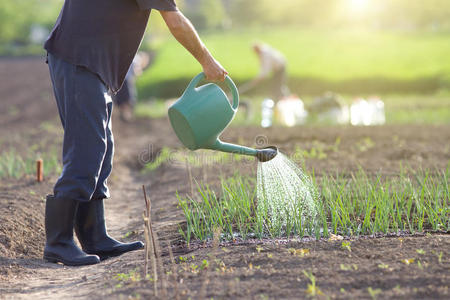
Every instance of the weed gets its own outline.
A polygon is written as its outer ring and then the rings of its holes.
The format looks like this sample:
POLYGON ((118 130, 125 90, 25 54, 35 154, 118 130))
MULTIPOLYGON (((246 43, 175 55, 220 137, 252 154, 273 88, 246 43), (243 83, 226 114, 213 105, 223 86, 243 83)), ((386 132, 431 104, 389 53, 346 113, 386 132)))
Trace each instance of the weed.
POLYGON ((127 273, 119 273, 113 276, 113 278, 119 282, 116 286, 116 288, 118 288, 122 287, 124 283, 135 282, 141 281, 141 277, 140 274, 137 269, 132 269, 134 270, 131 270, 127 273))
POLYGON ((200 267, 201 270, 207 269, 209 267, 209 263, 205 258, 202 262, 201 266, 200 267))
POLYGON ((354 264, 349 265, 341 264, 340 265, 340 269, 344 271, 349 271, 356 270, 354 271, 358 270, 358 265, 354 264))
POLYGON ((369 294, 373 300, 376 300, 378 295, 379 294, 381 293, 381 289, 372 289, 372 287, 369 287, 367 290, 369 294))
POLYGON ((306 292, 308 296, 313 297, 319 296, 320 295, 324 295, 323 293, 316 284, 316 279, 312 272, 308 272, 304 270, 303 273, 310 281, 310 283, 308 284, 306 292))
POLYGON ((179 262, 183 263, 188 261, 188 258, 183 256, 179 256, 178 258, 179 262))
POLYGON ((418 260, 417 263, 419 269, 422 270, 423 270, 423 266, 420 260, 418 260))
POLYGON ((302 249, 304 248, 299 249, 289 248, 288 251, 291 255, 302 257, 304 257, 304 256, 309 254, 310 252, 310 250, 308 249, 302 249))
POLYGON ((425 250, 421 249, 416 249, 416 252, 421 255, 424 255, 426 253, 425 250))
POLYGON ((411 258, 412 259, 402 259, 401 262, 407 265, 409 265, 415 262, 415 259, 411 258))
POLYGON ((347 250, 347 251, 351 252, 351 242, 349 241, 343 241, 341 245, 341 248, 347 250))
POLYGON ((442 264, 443 253, 441 250, 440 253, 438 255, 438 260, 439 264, 442 264))

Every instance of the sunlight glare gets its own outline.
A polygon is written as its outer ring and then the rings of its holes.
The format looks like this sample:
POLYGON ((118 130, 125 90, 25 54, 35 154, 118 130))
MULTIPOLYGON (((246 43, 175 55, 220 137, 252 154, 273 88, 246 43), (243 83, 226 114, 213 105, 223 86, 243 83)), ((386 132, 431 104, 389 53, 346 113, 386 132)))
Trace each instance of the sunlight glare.
POLYGON ((349 2, 350 10, 355 13, 360 13, 366 10, 367 10, 370 0, 349 0, 349 2))

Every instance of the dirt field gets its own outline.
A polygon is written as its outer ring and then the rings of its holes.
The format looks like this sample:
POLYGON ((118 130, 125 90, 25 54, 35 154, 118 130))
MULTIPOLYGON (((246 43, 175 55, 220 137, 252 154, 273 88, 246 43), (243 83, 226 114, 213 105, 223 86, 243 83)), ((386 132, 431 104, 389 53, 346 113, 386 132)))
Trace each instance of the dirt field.
MULTIPOLYGON (((183 195, 190 191, 186 167, 181 163, 167 163, 151 173, 141 173, 144 161, 156 157, 158 150, 164 146, 176 149, 181 148, 166 119, 151 120, 140 119, 131 124, 123 124, 115 117, 113 123, 116 142, 116 153, 114 170, 110 180, 113 197, 107 201, 107 222, 111 235, 124 240, 143 239, 142 214, 144 207, 141 185, 146 186, 152 200, 154 228, 161 243, 165 275, 166 293, 159 287, 160 298, 200 299, 204 298, 227 299, 281 299, 308 298, 311 294, 311 281, 302 271, 311 272, 315 277, 319 298, 354 299, 448 299, 450 276, 450 236, 446 233, 425 233, 412 236, 396 236, 363 238, 351 240, 351 251, 341 248, 342 241, 319 240, 253 241, 243 244, 223 243, 216 247, 195 243, 189 248, 184 245, 178 232, 178 226, 183 220, 182 212, 177 206, 176 191, 183 195), (170 263, 168 246, 170 242, 177 264, 170 263)), ((45 239, 43 226, 44 198, 51 191, 58 174, 46 175, 44 183, 35 183, 33 176, 18 179, 4 178, 0 180, 0 299, 59 299, 63 298, 100 299, 148 298, 154 295, 152 282, 143 278, 144 251, 139 251, 101 262, 99 265, 75 268, 47 263, 41 259, 45 239)), ((353 172, 360 167, 372 175, 379 172, 387 176, 394 176, 402 168, 445 169, 450 162, 450 126, 404 125, 366 128, 334 127, 304 128, 272 128, 264 131, 258 128, 233 128, 224 135, 224 140, 254 145, 264 143, 278 145, 283 152, 294 155, 297 146, 306 151, 305 166, 319 174, 326 172, 353 172)), ((60 151, 62 133, 52 93, 48 71, 43 59, 0 59, 0 154, 12 150, 23 156, 31 152, 60 151)), ((256 163, 242 165, 236 162, 229 165, 215 165, 191 170, 195 178, 213 183, 222 175, 230 174, 239 168, 242 173, 255 173, 256 163)))

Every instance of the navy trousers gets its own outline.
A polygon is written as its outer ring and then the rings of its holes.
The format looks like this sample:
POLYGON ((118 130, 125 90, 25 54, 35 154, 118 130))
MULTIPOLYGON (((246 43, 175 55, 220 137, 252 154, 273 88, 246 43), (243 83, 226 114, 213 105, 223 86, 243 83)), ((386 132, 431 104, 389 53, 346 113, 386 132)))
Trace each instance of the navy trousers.
POLYGON ((112 101, 106 87, 97 75, 85 68, 71 64, 49 53, 48 58, 49 69, 61 121, 64 131, 63 152, 62 156, 63 162, 63 171, 54 187, 54 197, 59 198, 69 198, 74 200, 86 202, 92 199, 101 199, 109 197, 109 190, 107 186, 107 180, 111 172, 114 150, 114 142, 111 125, 112 101))

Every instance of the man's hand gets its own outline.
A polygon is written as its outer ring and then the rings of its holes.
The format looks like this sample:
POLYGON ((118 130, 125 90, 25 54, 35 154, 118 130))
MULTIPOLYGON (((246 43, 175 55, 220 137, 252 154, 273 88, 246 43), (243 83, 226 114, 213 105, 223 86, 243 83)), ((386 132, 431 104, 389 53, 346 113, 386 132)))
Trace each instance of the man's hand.
POLYGON ((160 11, 161 14, 165 22, 172 34, 177 40, 181 44, 193 55, 202 66, 207 79, 211 81, 223 81, 228 73, 212 56, 200 39, 195 29, 189 20, 179 11, 160 11))
POLYGON ((222 66, 218 61, 211 57, 211 59, 207 62, 203 64, 202 63, 203 70, 205 74, 207 80, 212 81, 224 81, 225 77, 228 73, 222 66))

